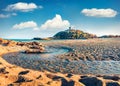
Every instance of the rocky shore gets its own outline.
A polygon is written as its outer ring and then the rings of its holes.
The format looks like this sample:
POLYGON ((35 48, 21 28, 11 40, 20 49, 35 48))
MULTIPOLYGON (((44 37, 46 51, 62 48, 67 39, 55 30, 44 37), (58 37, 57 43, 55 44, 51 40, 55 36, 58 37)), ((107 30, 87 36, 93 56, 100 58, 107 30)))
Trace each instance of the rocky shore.
MULTIPOLYGON (((10 53, 11 52, 15 52, 24 51, 32 47, 32 49, 37 47, 29 46, 31 47, 25 46, 20 46, 17 42, 0 39, 0 86, 120 86, 120 75, 99 75, 83 74, 85 75, 78 74, 80 75, 68 73, 64 74, 60 73, 56 73, 45 71, 38 71, 27 69, 22 68, 18 66, 10 64, 3 59, 2 56, 4 54, 10 53)), ((76 58, 80 57, 79 54, 82 54, 80 53, 85 53, 80 50, 83 48, 84 50, 84 47, 82 47, 82 48, 79 46, 87 45, 85 46, 89 45, 91 46, 95 44, 96 43, 100 45, 100 46, 96 45, 95 48, 91 47, 89 47, 85 50, 93 49, 94 51, 93 52, 95 53, 101 50, 95 50, 94 49, 98 46, 101 49, 101 47, 107 41, 107 43, 108 44, 104 45, 109 48, 107 49, 110 50, 112 49, 112 55, 116 54, 117 52, 117 56, 113 59, 111 60, 120 60, 118 59, 119 55, 119 52, 118 54, 119 49, 120 49, 119 46, 120 41, 116 40, 117 41, 110 40, 104 40, 104 41, 100 39, 94 39, 92 40, 86 40, 82 41, 76 40, 74 43, 69 40, 68 41, 56 42, 52 43, 52 44, 48 42, 44 43, 45 47, 47 45, 53 47, 51 46, 58 47, 60 43, 62 46, 66 46, 71 48, 74 50, 73 52, 58 56, 59 58, 63 59, 63 57, 67 57, 65 59, 72 61, 75 60, 79 60, 77 59, 73 59, 73 57, 77 57, 76 58), (110 44, 112 44, 113 45, 108 47, 108 46, 110 44), (79 53, 77 53, 79 50, 79 53), (114 50, 117 49, 118 49, 118 50, 114 50)), ((110 60, 108 59, 100 59, 96 58, 92 60, 110 60)), ((87 59, 82 59, 85 60, 89 60, 89 58, 85 57, 87 59)), ((86 51, 86 56, 87 54, 90 52, 87 52, 86 51)))
POLYGON ((72 52, 58 56, 58 58, 63 59, 65 59, 69 61, 76 61, 80 60, 89 61, 110 61, 108 60, 116 61, 120 61, 120 38, 110 38, 106 39, 108 38, 104 39, 105 38, 101 39, 95 39, 79 40, 65 40, 56 42, 48 43, 50 42, 44 44, 54 47, 57 46, 63 46, 68 47, 72 49, 72 52))

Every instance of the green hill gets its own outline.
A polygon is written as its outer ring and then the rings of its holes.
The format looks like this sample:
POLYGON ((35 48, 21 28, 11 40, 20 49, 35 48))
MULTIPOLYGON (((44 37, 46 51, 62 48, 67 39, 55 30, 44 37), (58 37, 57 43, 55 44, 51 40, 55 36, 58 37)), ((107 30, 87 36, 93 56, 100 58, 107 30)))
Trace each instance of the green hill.
POLYGON ((84 32, 80 30, 77 30, 69 28, 68 30, 58 32, 58 33, 54 35, 54 39, 83 39, 94 38, 98 37, 96 35, 84 32))

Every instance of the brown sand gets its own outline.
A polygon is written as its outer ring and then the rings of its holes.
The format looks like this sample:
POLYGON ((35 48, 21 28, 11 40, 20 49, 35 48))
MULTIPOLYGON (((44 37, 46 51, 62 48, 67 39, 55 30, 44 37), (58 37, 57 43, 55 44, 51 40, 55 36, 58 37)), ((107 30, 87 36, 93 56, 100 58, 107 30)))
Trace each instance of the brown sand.
POLYGON ((10 52, 17 52, 21 50, 23 50, 27 47, 13 46, 4 46, 0 45, 0 86, 120 86, 120 75, 89 75, 83 75, 67 74, 57 73, 53 73, 46 71, 37 71, 28 69, 24 69, 20 67, 7 63, 3 58, 1 58, 2 55, 10 52))

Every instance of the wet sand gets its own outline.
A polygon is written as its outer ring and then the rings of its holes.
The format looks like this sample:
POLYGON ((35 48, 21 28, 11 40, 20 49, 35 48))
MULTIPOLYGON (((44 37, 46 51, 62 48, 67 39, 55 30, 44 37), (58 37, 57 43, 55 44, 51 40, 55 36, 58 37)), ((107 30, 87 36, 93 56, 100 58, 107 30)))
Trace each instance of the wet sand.
MULTIPOLYGON (((18 66, 12 65, 8 63, 2 58, 0 58, 0 86, 120 86, 120 74, 111 74, 106 75, 102 74, 98 75, 90 74, 75 74, 67 73, 63 74, 61 73, 55 73, 44 71, 38 71, 27 69, 22 68, 18 66)), ((58 56, 59 59, 63 60, 64 59, 69 61, 67 62, 82 60, 80 59, 75 59, 72 57, 79 57, 73 55, 77 55, 76 52, 76 50, 79 51, 80 45, 81 44, 82 44, 81 46, 90 44, 94 44, 95 43, 100 45, 101 44, 107 43, 106 46, 110 44, 112 45, 107 48, 109 48, 108 50, 112 50, 110 49, 117 50, 114 52, 113 50, 112 55, 117 54, 118 57, 119 55, 119 53, 118 52, 120 48, 119 49, 120 40, 116 39, 112 40, 111 39, 107 40, 96 39, 93 39, 89 40, 82 40, 84 41, 78 40, 74 40, 74 44, 72 40, 64 41, 60 42, 62 41, 52 43, 48 42, 44 43, 45 45, 53 47, 58 47, 62 46, 68 47, 73 49, 75 51, 73 51, 69 53, 58 56), (69 59, 67 58, 70 57, 69 59), (62 45, 59 45, 60 44, 62 45), (111 47, 112 46, 112 49, 111 47)), ((1 44, 0 49, 0 55, 6 54, 7 53, 20 51, 25 49, 25 48, 17 46, 9 47, 11 46, 2 46, 1 44)), ((114 61, 118 60, 115 56, 115 59, 101 59, 103 60, 96 59, 94 60, 105 61, 114 60, 114 61)), ((87 59, 88 58, 84 59, 87 60, 87 59)), ((87 48, 86 50, 88 50, 87 48)), ((80 53, 81 55, 81 52, 80 53)))

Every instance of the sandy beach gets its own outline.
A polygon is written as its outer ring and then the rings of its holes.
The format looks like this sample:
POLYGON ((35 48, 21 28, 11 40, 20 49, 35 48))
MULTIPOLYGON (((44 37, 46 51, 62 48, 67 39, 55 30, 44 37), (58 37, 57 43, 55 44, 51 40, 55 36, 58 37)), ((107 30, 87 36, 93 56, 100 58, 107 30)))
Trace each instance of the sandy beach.
MULTIPOLYGON (((2 58, 3 55, 8 53, 24 51, 27 47, 23 46, 13 45, 3 45, 1 42, 0 49, 0 86, 120 86, 120 74, 106 74, 108 75, 100 74, 81 74, 67 73, 55 72, 51 72, 46 70, 42 70, 42 71, 25 68, 12 64, 8 63, 7 61, 2 58)), ((120 49, 120 40, 118 39, 109 39, 105 40, 99 39, 89 39, 87 40, 68 40, 64 41, 48 42, 42 43, 46 46, 53 47, 68 47, 72 49, 72 51, 68 53, 56 56, 58 57, 58 58, 63 60, 64 59, 68 61, 68 62, 81 60, 98 61, 108 61, 112 60, 116 61, 120 61, 119 53, 120 49), (110 55, 115 57, 111 57, 105 58, 104 55, 110 55), (109 52, 104 53, 104 52, 101 51, 106 51, 106 48, 109 52), (93 50, 94 51, 89 52, 89 50, 93 50), (93 55, 93 54, 98 54, 94 56, 93 55), (96 49, 98 49, 99 50, 94 50, 96 49), (82 47, 85 46, 87 47, 82 47), (92 54, 90 53, 93 52, 92 54), (100 55, 102 54, 103 56, 100 55), (98 56, 100 57, 95 57, 98 56), (86 49, 86 53, 85 51, 86 49), (97 46, 94 46, 95 45, 97 46), (116 55, 118 56, 115 56, 116 55)))

